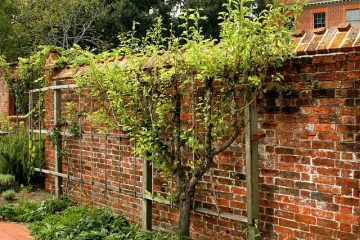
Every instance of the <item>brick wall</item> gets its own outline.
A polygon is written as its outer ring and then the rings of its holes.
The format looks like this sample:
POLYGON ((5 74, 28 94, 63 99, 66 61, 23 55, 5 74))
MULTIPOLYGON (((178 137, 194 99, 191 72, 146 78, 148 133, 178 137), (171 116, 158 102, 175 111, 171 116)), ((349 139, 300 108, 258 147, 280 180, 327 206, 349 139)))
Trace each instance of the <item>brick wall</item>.
MULTIPOLYGON (((266 92, 259 100, 259 126, 266 134, 259 147, 260 157, 260 228, 264 239, 308 239, 312 238, 329 240, 342 239, 360 239, 359 221, 360 217, 360 95, 360 52, 358 46, 359 28, 346 25, 331 31, 319 31, 298 35, 296 49, 298 56, 278 71, 285 74, 285 84, 292 86, 286 93, 266 92)), ((70 191, 74 200, 96 206, 107 206, 116 211, 122 211, 130 221, 141 221, 142 171, 142 160, 133 155, 134 144, 130 143, 127 137, 116 132, 107 134, 92 131, 89 123, 82 119, 84 134, 80 139, 68 139, 65 146, 67 151, 63 161, 63 172, 68 172, 73 181, 64 181, 64 188, 70 191)), ((223 239, 225 230, 229 230, 235 239, 241 239, 242 224, 240 216, 246 216, 246 191, 245 170, 241 140, 239 140, 227 151, 216 158, 214 168, 203 177, 196 195, 195 210, 192 215, 192 235, 212 239, 223 239)), ((153 211, 154 227, 163 230, 170 230, 177 220, 176 208, 168 204, 155 203, 153 211)), ((80 96, 73 90, 64 90, 62 96, 63 102, 72 102, 81 109, 85 108, 95 110, 101 106, 87 98, 84 92, 80 96)), ((171 179, 163 180, 155 173, 154 182, 154 190, 160 194, 165 194, 171 187, 171 179)), ((75 71, 64 70, 53 77, 61 84, 71 83, 71 76, 81 74, 83 68, 75 71)), ((47 129, 52 128, 52 93, 48 91, 46 105, 47 129)), ((46 167, 54 170, 52 144, 47 140, 46 147, 46 167)), ((53 177, 48 176, 46 187, 53 189, 53 177)))
POLYGON ((0 115, 4 117, 10 116, 9 115, 9 101, 10 101, 8 88, 5 80, 3 75, 0 72, 0 115))
MULTIPOLYGON (((9 91, 4 75, 0 71, 0 115, 4 117, 6 117, 11 116, 15 114, 15 105, 14 98, 10 95, 9 91)), ((17 69, 17 65, 14 63, 10 65, 10 77, 14 78, 16 74, 17 69)))

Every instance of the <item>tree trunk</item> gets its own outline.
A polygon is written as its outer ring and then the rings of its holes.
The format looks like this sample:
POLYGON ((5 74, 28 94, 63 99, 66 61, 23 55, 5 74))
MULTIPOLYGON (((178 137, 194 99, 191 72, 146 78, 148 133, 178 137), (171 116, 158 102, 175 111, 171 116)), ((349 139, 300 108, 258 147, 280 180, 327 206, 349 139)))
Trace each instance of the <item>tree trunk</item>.
POLYGON ((188 194, 186 194, 186 195, 180 198, 179 201, 179 210, 178 208, 179 214, 179 220, 180 240, 188 240, 190 236, 190 219, 191 205, 193 197, 188 194))

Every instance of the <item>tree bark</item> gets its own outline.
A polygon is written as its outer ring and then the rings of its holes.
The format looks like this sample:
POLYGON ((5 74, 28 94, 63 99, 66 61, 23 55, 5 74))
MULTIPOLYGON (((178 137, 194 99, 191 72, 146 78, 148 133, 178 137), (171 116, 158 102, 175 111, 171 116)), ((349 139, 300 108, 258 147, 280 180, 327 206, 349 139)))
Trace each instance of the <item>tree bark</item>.
POLYGON ((178 219, 180 235, 180 240, 186 240, 190 239, 190 226, 191 220, 190 222, 191 205, 193 200, 194 194, 195 191, 190 191, 180 197, 179 202, 179 210, 178 208, 179 214, 179 221, 178 219))

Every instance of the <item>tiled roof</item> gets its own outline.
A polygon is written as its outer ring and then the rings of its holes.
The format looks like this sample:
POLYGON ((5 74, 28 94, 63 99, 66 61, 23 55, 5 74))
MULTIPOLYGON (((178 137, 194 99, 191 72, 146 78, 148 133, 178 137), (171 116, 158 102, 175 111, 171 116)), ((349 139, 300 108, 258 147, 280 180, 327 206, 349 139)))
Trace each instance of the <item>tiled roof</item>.
POLYGON ((356 50, 360 50, 360 24, 351 25, 347 22, 336 27, 331 27, 327 29, 321 28, 306 32, 304 31, 296 33, 295 37, 296 45, 295 51, 297 52, 297 55, 309 55, 329 53, 336 52, 347 52, 356 50))

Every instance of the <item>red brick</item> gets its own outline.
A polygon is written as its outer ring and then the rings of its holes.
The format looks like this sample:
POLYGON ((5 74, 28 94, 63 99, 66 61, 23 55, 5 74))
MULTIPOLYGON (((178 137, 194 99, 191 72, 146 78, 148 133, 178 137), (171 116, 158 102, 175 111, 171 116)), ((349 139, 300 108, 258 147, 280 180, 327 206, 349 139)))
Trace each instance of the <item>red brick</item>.
POLYGON ((284 226, 290 228, 297 229, 299 225, 299 223, 295 221, 292 221, 280 218, 279 221, 279 225, 284 226))
POLYGON ((279 147, 275 148, 275 153, 278 154, 294 154, 294 148, 286 148, 282 147, 279 147))
POLYGON ((340 222, 343 223, 352 224, 350 225, 355 225, 359 223, 359 216, 350 215, 348 214, 338 213, 335 215, 335 219, 340 222))
MULTIPOLYGON (((315 233, 316 235, 320 235, 328 237, 335 237, 334 236, 336 232, 334 230, 327 228, 325 228, 317 226, 310 226, 310 231, 315 233)), ((330 238, 326 238, 328 239, 330 238)))
POLYGON ((334 142, 330 142, 318 141, 312 141, 312 148, 315 149, 326 149, 333 150, 334 148, 334 142))
POLYGON ((352 206, 341 206, 340 208, 340 212, 346 214, 352 214, 352 206))
POLYGON ((317 225, 324 227, 333 229, 337 230, 339 227, 339 222, 331 220, 324 219, 320 218, 317 218, 317 225))
POLYGON ((306 215, 295 214, 295 221, 304 223, 314 225, 316 224, 316 218, 312 216, 306 215))
POLYGON ((317 186, 317 190, 320 192, 327 193, 336 194, 340 194, 341 190, 340 191, 340 187, 337 186, 327 185, 318 184, 317 186))
POLYGON ((316 131, 322 131, 324 132, 329 131, 333 131, 335 128, 336 127, 332 124, 315 124, 314 129, 316 131))
POLYGON ((284 236, 289 237, 293 236, 294 233, 293 230, 280 226, 274 226, 275 231, 280 234, 284 236))
POLYGON ((360 206, 360 202, 358 198, 353 198, 341 196, 336 196, 335 198, 335 202, 340 204, 354 206, 358 206, 356 207, 360 206))
POLYGON ((319 140, 328 141, 338 141, 340 139, 340 135, 336 133, 326 132, 322 132, 318 133, 318 136, 319 140))
POLYGON ((278 210, 275 211, 275 216, 279 217, 280 218, 284 218, 292 220, 294 219, 294 213, 286 211, 278 210))
POLYGON ((336 180, 336 185, 341 186, 345 186, 349 188, 359 188, 359 180, 346 178, 341 178, 337 177, 336 180))
POLYGON ((311 213, 314 217, 315 216, 328 219, 333 219, 335 214, 333 212, 321 210, 319 209, 311 209, 311 213))
POLYGON ((276 178, 275 180, 275 184, 278 186, 283 186, 293 188, 295 186, 295 182, 293 180, 283 179, 276 178))
POLYGON ((334 176, 339 176, 340 174, 340 170, 336 168, 330 168, 318 167, 317 169, 316 167, 316 172, 321 175, 334 176))
POLYGON ((279 203, 279 207, 280 209, 293 212, 298 213, 300 212, 300 207, 295 205, 283 203, 279 203))
POLYGON ((334 167, 335 163, 335 160, 331 159, 321 158, 317 158, 313 160, 313 164, 316 166, 332 167, 334 167))

